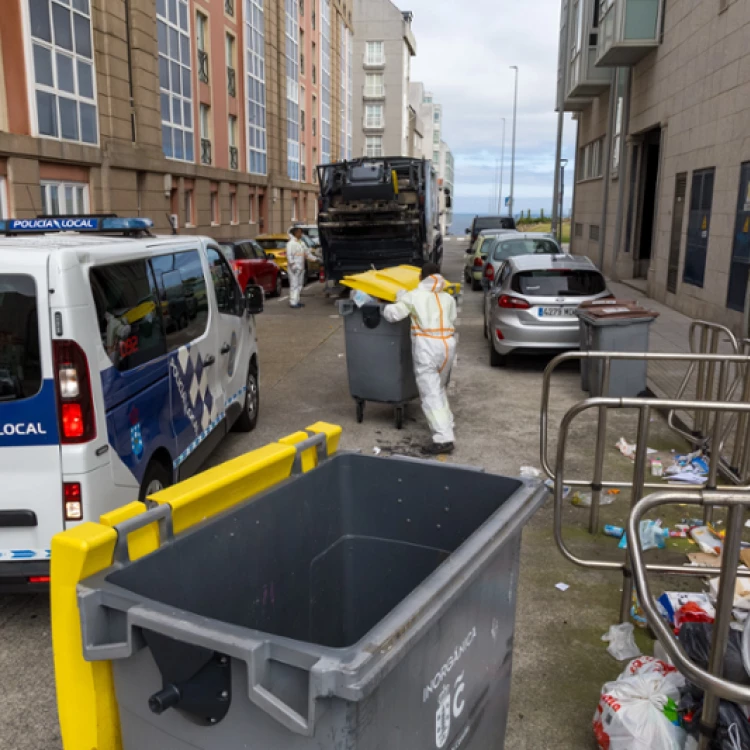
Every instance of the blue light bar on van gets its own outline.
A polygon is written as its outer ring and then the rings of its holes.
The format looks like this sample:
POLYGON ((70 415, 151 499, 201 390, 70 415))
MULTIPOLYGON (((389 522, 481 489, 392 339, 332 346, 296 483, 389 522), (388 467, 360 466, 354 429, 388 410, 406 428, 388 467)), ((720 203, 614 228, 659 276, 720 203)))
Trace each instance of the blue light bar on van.
POLYGON ((68 232, 127 232, 146 231, 153 227, 153 223, 150 219, 140 218, 124 218, 110 217, 106 218, 92 217, 54 217, 56 218, 13 219, 0 221, 0 234, 43 233, 68 232))

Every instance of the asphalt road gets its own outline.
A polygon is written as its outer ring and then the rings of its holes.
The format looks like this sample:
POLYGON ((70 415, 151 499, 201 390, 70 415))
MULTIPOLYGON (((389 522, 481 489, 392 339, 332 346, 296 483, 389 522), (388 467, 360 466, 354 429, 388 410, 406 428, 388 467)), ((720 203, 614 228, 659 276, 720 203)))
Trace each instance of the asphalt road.
MULTIPOLYGON (((618 675, 619 667, 606 654, 599 638, 616 619, 618 579, 610 574, 584 574, 563 560, 553 543, 550 509, 546 506, 528 526, 522 548, 510 721, 505 747, 511 750, 551 748, 594 748, 591 723, 601 683, 618 675), (573 585, 565 595, 553 588, 559 580, 573 585)), ((230 435, 211 458, 214 465, 323 419, 344 426, 342 448, 372 452, 376 447, 385 452, 415 453, 430 436, 417 403, 409 408, 404 430, 395 430, 392 408, 368 404, 363 425, 355 422, 355 405, 349 395, 342 325, 332 301, 324 297, 321 285, 313 284, 303 292, 304 310, 290 310, 287 299, 269 300, 258 322, 261 371, 261 411, 258 429, 249 435, 230 435)), ((543 370, 548 358, 523 357, 504 370, 491 370, 482 327, 481 294, 466 290, 460 312, 458 358, 449 392, 457 423, 457 450, 449 461, 480 466, 493 472, 517 476, 521 465, 539 465, 538 409, 543 370)), ((48 600, 39 595, 0 598, 0 748, 11 750, 52 750, 61 746, 56 718, 48 600)), ((580 396, 577 371, 562 372, 552 409, 556 417, 580 396)), ((444 274, 451 280, 461 280, 465 242, 452 240, 447 246, 444 274)), ((573 438, 571 465, 587 464, 593 451, 593 433, 584 427, 573 438)))

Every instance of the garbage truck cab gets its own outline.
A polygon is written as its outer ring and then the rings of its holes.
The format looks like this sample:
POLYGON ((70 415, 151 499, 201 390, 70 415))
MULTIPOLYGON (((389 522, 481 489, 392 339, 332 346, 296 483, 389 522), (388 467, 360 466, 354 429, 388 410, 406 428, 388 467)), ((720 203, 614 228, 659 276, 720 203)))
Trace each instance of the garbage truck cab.
POLYGON ((244 297, 219 247, 206 237, 153 237, 150 220, 109 217, 47 217, 38 219, 0 221, 0 473, 3 489, 0 499, 0 592, 45 588, 49 581, 50 541, 54 534, 153 492, 195 472, 228 429, 251 430, 258 415, 258 358, 253 314, 262 310, 262 290, 252 286, 244 297))
POLYGON ((436 173, 430 160, 401 157, 365 158, 318 167, 320 190, 318 225, 323 254, 326 283, 337 284, 345 276, 369 270, 404 265, 421 266, 430 261, 441 264, 443 253, 443 239, 440 229, 439 191, 436 173))

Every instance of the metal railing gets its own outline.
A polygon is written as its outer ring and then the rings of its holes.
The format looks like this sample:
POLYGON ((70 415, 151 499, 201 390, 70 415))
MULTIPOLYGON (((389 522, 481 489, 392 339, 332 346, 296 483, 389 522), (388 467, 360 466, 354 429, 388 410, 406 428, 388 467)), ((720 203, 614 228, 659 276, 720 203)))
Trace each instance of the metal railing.
POLYGON ((234 16, 235 10, 235 5, 234 0, 225 0, 224 4, 225 6, 225 13, 231 16, 234 16))
POLYGON ((229 157, 230 169, 237 170, 239 167, 238 148, 235 146, 229 146, 229 157))
POLYGON ((198 49, 198 67, 199 81, 208 84, 209 82, 209 72, 208 55, 205 50, 198 49))
POLYGON ((227 87, 228 93, 230 97, 236 97, 236 72, 234 68, 228 65, 227 70, 227 87))
POLYGON ((210 165, 212 162, 212 155, 211 140, 204 138, 200 138, 201 156, 201 163, 205 165, 210 165))

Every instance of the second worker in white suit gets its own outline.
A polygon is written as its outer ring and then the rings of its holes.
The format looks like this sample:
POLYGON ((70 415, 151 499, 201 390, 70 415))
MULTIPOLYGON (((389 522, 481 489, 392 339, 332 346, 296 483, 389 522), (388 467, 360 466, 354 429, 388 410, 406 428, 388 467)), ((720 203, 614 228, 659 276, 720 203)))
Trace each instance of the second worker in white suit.
POLYGON ((299 227, 293 227, 290 231, 292 237, 287 244, 286 248, 287 268, 290 292, 290 307, 297 309, 304 307, 304 304, 300 303, 300 298, 307 272, 306 267, 307 259, 314 261, 319 260, 302 240, 303 230, 299 227))
POLYGON ((412 348, 415 376, 424 412, 433 435, 433 443, 423 448, 423 452, 430 455, 450 453, 454 450, 454 421, 447 397, 446 388, 455 357, 456 349, 455 325, 457 313, 455 299, 443 291, 447 282, 439 273, 438 267, 432 263, 426 263, 422 270, 420 284, 416 289, 401 295, 396 303, 385 307, 383 315, 391 324, 411 317, 412 348))

